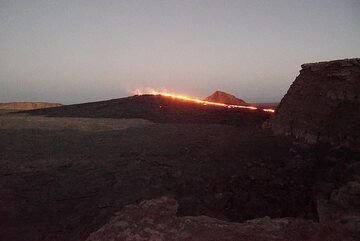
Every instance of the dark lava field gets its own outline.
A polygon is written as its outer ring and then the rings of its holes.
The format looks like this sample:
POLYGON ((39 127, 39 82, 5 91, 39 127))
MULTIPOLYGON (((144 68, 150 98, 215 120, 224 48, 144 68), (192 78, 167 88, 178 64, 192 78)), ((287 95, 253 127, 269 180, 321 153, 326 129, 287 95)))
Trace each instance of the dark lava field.
MULTIPOLYGON (((167 196, 175 198, 179 204, 178 215, 205 215, 223 220, 240 222, 259 217, 298 217, 317 221, 316 199, 317 195, 327 195, 319 181, 326 181, 336 186, 342 185, 346 171, 345 166, 357 160, 359 156, 350 152, 325 146, 309 146, 295 142, 285 137, 276 136, 262 129, 262 125, 271 115, 261 111, 231 109, 198 105, 182 102, 159 96, 136 96, 127 98, 25 112, 29 120, 39 115, 49 118, 58 117, 60 122, 70 117, 128 119, 139 118, 149 120, 147 124, 116 130, 92 131, 77 129, 47 129, 27 128, 0 129, 0 240, 8 241, 67 240, 83 240, 106 223, 112 215, 128 204, 158 197, 167 196)), ((7 118, 5 113, 0 118, 7 118)))

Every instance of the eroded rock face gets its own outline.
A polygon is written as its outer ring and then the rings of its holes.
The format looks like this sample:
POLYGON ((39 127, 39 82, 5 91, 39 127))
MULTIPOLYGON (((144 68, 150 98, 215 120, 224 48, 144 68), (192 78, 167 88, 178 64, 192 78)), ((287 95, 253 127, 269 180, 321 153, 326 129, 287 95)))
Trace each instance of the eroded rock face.
POLYGON ((309 143, 313 143, 322 142, 351 147, 351 148, 360 149, 360 58, 348 59, 306 64, 303 65, 299 75, 295 80, 279 105, 276 116, 270 122, 270 126, 274 133, 292 135, 309 143))
POLYGON ((147 240, 160 241, 183 241, 187 240, 208 241, 231 241, 237 240, 242 241, 270 241, 274 240, 281 241, 287 240, 296 241, 304 240, 311 241, 319 240, 324 241, 337 241, 354 240, 348 234, 336 228, 313 222, 299 219, 291 218, 271 219, 267 217, 253 220, 242 223, 235 223, 227 222, 205 216, 190 217, 192 216, 182 217, 176 216, 178 204, 174 199, 166 197, 141 202, 139 205, 129 205, 115 215, 110 222, 89 236, 87 241, 116 240, 132 240, 143 241, 147 240))
POLYGON ((222 103, 232 105, 248 105, 245 101, 225 92, 219 91, 215 91, 212 95, 208 96, 205 100, 207 101, 214 102, 222 103))

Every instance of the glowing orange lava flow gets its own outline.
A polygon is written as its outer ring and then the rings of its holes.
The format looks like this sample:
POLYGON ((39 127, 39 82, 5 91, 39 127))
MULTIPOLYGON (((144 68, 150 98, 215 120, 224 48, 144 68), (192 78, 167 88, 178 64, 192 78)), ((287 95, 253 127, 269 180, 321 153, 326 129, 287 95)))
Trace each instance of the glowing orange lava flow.
MULTIPOLYGON (((155 95, 159 95, 167 97, 172 97, 170 98, 177 99, 187 101, 199 104, 206 105, 219 106, 229 108, 238 108, 243 109, 258 110, 262 110, 262 111, 274 113, 276 111, 273 109, 264 109, 258 108, 254 106, 233 105, 231 105, 222 103, 214 102, 207 101, 180 95, 171 94, 166 92, 158 92, 153 90, 148 94, 155 95)), ((140 95, 142 95, 144 94, 138 93, 136 94, 140 95)))

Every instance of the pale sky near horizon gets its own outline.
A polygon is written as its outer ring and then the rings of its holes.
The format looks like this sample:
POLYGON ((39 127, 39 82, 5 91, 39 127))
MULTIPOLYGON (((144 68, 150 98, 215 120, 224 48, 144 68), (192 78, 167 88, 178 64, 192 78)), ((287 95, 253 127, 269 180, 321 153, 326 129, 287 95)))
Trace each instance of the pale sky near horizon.
POLYGON ((228 0, 172 0, 162 1, 148 0, 140 1, 74 0, 64 1, 0 0, 0 102, 21 101, 39 101, 58 102, 66 104, 117 98, 132 95, 134 90, 150 88, 198 97, 205 97, 216 90, 222 90, 235 95, 249 102, 276 102, 280 100, 298 74, 302 63, 347 58, 360 57, 360 0, 263 0, 234 1, 228 0))

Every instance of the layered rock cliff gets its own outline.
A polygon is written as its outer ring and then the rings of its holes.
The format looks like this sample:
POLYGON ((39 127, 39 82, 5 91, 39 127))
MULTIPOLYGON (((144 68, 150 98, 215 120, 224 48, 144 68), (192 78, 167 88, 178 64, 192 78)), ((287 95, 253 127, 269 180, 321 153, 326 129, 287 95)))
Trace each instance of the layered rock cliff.
POLYGON ((322 142, 351 147, 351 148, 360 149, 360 58, 303 64, 299 75, 295 80, 282 100, 278 108, 275 116, 269 123, 271 128, 275 134, 284 134, 291 135, 310 143, 322 142))

